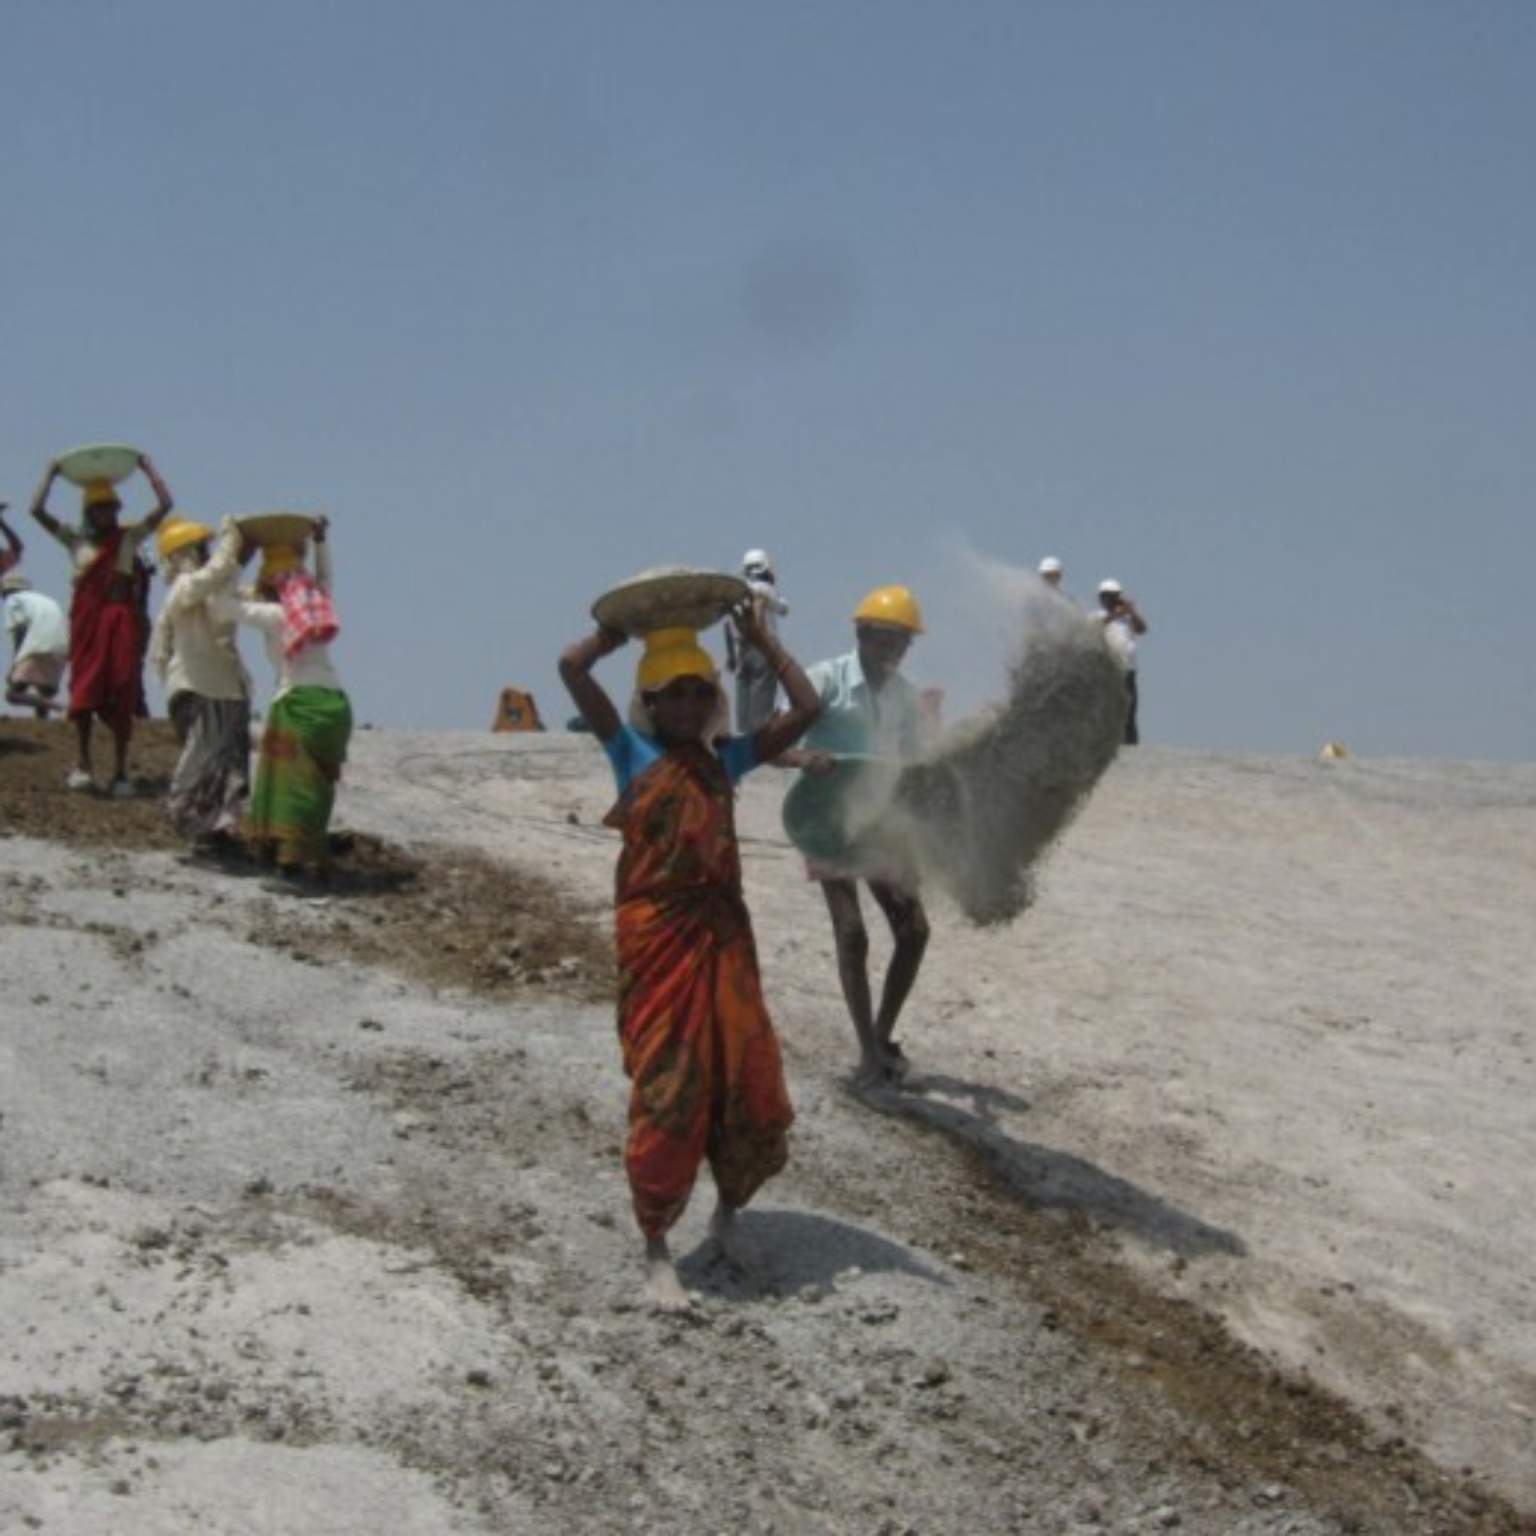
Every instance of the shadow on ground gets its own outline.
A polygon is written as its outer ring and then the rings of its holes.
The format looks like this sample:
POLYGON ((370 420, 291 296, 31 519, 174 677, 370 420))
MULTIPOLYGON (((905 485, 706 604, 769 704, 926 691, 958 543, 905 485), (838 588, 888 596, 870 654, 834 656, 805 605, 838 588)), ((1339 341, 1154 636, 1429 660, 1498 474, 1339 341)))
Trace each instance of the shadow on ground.
POLYGON ((871 1109, 943 1135, 978 1157, 1002 1185, 1037 1211, 1058 1211, 1082 1218, 1094 1227, 1112 1229, 1188 1260, 1211 1254, 1240 1255, 1247 1251, 1238 1236, 1182 1211, 1124 1179, 1071 1154, 1027 1142, 1004 1130, 998 1122, 1000 1110, 1027 1111, 1029 1103, 1015 1094, 939 1074, 911 1078, 903 1090, 864 1091, 860 1096, 871 1109))

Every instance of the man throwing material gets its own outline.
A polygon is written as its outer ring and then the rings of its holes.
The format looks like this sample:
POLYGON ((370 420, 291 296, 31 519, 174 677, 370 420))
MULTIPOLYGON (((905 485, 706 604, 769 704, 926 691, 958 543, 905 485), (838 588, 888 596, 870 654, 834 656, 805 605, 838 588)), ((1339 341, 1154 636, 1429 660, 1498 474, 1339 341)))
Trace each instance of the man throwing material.
MULTIPOLYGON (((867 862, 855 854, 833 866, 810 863, 809 874, 819 881, 832 919, 841 986, 859 1044, 860 1059, 854 1082, 862 1088, 900 1082, 907 1063, 893 1036, 897 1020, 916 979, 929 938, 928 919, 918 893, 915 871, 890 867, 889 855, 873 855, 867 862), (860 904, 859 881, 866 883, 890 926, 894 944, 876 1010, 868 970, 869 940, 860 904)), ((862 754, 897 762, 916 756, 920 743, 920 691, 898 670, 913 638, 925 631, 918 604, 906 586, 885 586, 868 593, 853 614, 856 644, 853 652, 809 667, 807 676, 820 695, 822 714, 805 736, 803 746, 783 754, 779 761, 814 775, 831 772, 839 754, 862 754)))

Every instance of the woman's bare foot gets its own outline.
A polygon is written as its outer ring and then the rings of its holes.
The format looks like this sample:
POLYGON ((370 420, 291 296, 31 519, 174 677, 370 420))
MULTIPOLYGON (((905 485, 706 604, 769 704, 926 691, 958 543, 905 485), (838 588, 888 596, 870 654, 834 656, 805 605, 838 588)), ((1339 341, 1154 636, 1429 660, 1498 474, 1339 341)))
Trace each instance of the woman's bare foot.
POLYGON ((658 1310, 669 1312, 690 1311, 693 1300, 682 1285, 677 1273, 665 1238, 647 1239, 645 1258, 646 1273, 645 1292, 647 1301, 658 1310))
POLYGON ((735 1208, 720 1200, 717 1204, 709 1225, 709 1238, 718 1251, 730 1262, 745 1270, 757 1267, 759 1257, 754 1247, 743 1239, 735 1208))

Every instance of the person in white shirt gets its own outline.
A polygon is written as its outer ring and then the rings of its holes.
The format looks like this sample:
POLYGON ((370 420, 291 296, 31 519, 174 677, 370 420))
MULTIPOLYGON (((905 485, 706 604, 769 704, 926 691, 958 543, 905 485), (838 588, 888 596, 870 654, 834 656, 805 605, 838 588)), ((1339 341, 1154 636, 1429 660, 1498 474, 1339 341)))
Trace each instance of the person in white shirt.
MULTIPOLYGON (((275 863, 277 874, 267 888, 301 895, 324 887, 329 881, 329 826, 353 725, 352 707, 331 659, 331 644, 340 630, 331 599, 332 577, 326 517, 313 519, 314 572, 308 572, 303 545, 264 547, 254 598, 240 599, 240 621, 262 632, 276 676, 276 690, 266 712, 246 826, 247 841, 259 859, 275 863)), ((237 523, 229 519, 221 533, 221 555, 233 546, 237 560, 252 553, 237 523)))
POLYGON ((1041 582, 1056 595, 1076 608, 1082 607, 1076 595, 1065 586, 1065 568, 1061 558, 1054 556, 1045 556, 1037 563, 1036 572, 1041 582))
POLYGON ((1101 609, 1098 617, 1105 627, 1106 638, 1125 669, 1127 705, 1123 744, 1132 745, 1139 743, 1138 705, 1139 701, 1136 655, 1139 638, 1147 632, 1148 625, 1135 604, 1116 578, 1106 578, 1097 588, 1101 609))
POLYGON ((213 530, 185 518, 162 523, 156 541, 170 585, 151 637, 150 659, 166 694, 168 712, 182 749, 171 778, 166 807, 173 827, 191 843, 194 858, 226 859, 243 851, 239 833, 250 789, 251 685, 235 641, 240 609, 234 589, 238 550, 221 548, 221 560, 209 559, 213 530))
MULTIPOLYGON (((778 680, 764 652, 744 636, 731 619, 726 623, 727 667, 736 677, 736 731, 747 736, 760 729, 774 713, 777 700, 778 680)), ((767 552, 754 548, 744 555, 742 563, 743 574, 754 597, 761 599, 755 611, 760 615, 764 633, 776 640, 778 631, 777 619, 789 613, 789 605, 779 594, 775 575, 767 552)))
POLYGON ((67 663, 69 644, 68 620, 57 601, 32 590, 27 577, 12 572, 3 578, 4 626, 13 648, 13 659, 6 678, 6 701, 12 705, 33 710, 37 718, 46 718, 53 708, 67 663))

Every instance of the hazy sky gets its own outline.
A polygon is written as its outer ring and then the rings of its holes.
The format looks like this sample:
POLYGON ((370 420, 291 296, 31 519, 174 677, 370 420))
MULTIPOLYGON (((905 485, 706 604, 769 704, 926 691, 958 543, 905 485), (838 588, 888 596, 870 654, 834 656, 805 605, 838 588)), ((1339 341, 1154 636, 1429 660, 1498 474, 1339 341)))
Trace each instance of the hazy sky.
MULTIPOLYGON (((748 545, 766 546, 793 607, 784 636, 806 661, 848 648, 852 605, 873 584, 910 583, 930 618, 907 670, 966 708, 997 684, 1011 633, 984 574, 1058 554, 1080 599, 1116 575, 1152 624, 1142 652, 1143 739, 1183 747, 1312 753, 1333 738, 1360 754, 1536 759, 1536 638, 1523 598, 1536 561, 1536 7, 1525 0, 923 0, 133 0, 7 0, 0 32, 0 477, 38 586, 63 593, 65 561, 24 513, 48 458, 83 441, 129 441, 152 452, 189 516, 296 506, 332 514, 344 635, 336 654, 362 720, 397 727, 486 728, 502 684, 528 686, 555 724, 568 716, 553 664, 604 586, 643 567, 670 562, 734 568, 748 545)), ((631 677, 631 652, 601 674, 618 691, 631 677)))

